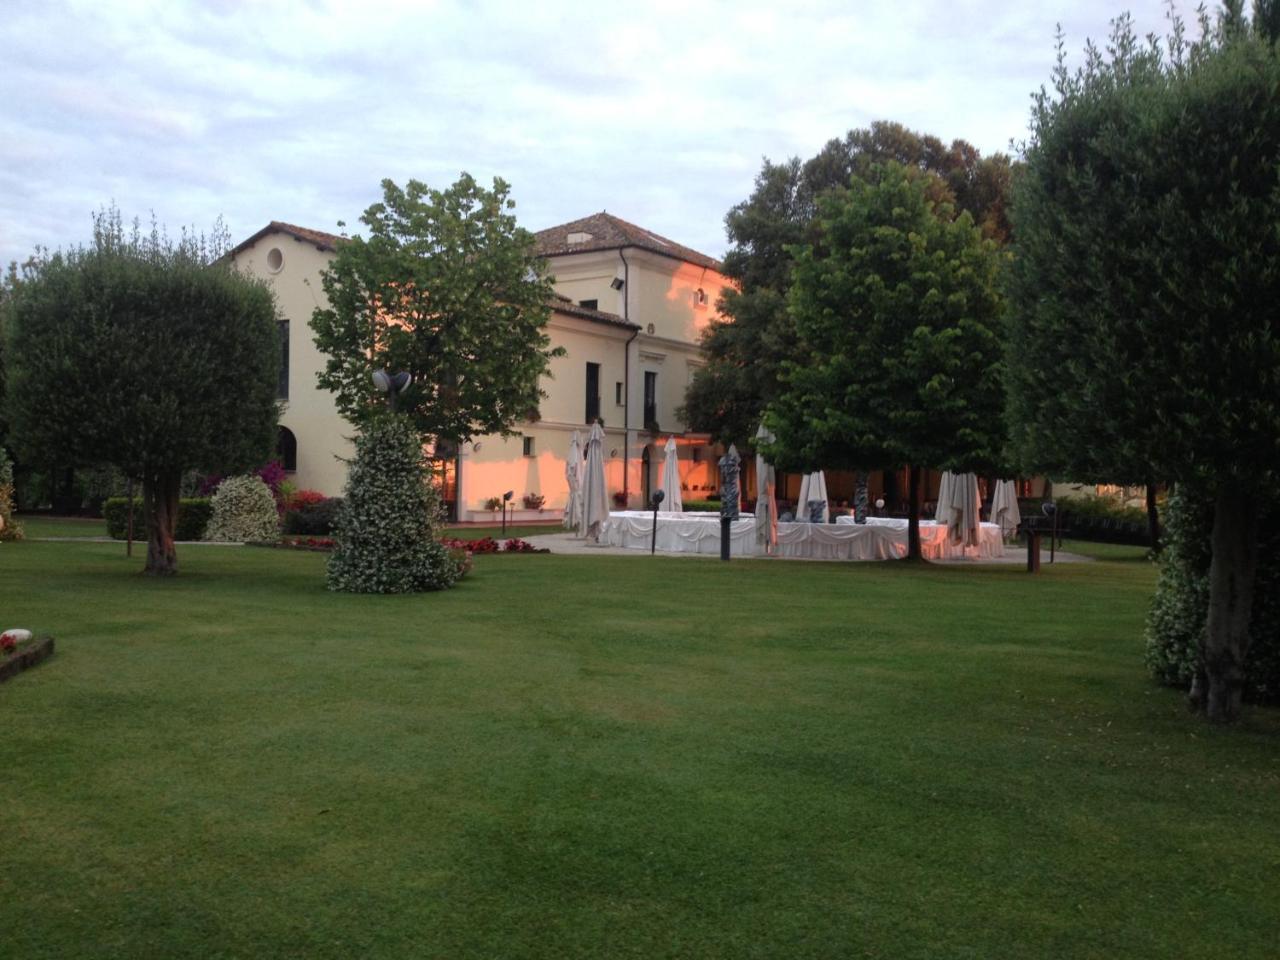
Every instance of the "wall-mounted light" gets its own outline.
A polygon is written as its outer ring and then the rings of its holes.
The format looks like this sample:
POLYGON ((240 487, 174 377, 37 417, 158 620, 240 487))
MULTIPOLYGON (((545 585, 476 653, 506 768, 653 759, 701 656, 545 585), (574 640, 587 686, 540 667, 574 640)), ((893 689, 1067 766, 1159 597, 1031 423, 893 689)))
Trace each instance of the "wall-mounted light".
POLYGON ((624 285, 624 279, 615 275, 611 282, 611 288, 616 291, 622 290, 624 285))
POLYGON ((612 458, 616 458, 617 456, 617 449, 615 448, 610 450, 610 457, 612 458))

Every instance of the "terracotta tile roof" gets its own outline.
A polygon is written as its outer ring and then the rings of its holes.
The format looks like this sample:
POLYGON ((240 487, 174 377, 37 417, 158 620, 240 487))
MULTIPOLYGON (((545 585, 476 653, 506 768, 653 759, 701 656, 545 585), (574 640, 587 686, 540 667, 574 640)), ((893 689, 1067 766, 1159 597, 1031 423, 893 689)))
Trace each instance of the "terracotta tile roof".
POLYGON ((271 221, 268 225, 234 247, 228 254, 233 255, 250 246, 266 235, 273 233, 285 233, 300 241, 312 244, 318 249, 331 252, 343 238, 333 234, 278 221, 271 221))
POLYGON ((547 258, 578 253, 633 247, 718 271, 722 268, 720 262, 710 257, 602 211, 598 213, 535 233, 538 252, 547 258))
POLYGON ((564 296, 556 294, 550 304, 553 311, 567 314, 599 323, 616 326, 630 330, 639 330, 641 326, 618 315, 592 308, 584 307, 564 296))

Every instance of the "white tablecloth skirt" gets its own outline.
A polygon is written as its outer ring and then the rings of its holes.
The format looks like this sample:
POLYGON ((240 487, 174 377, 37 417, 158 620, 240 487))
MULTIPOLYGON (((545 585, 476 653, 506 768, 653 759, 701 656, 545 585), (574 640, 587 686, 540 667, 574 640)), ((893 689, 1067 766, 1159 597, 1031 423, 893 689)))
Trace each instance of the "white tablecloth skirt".
MULTIPOLYGON (((656 547, 659 551, 720 555, 720 519, 718 513, 695 513, 665 514, 659 512, 656 547)), ((611 513, 609 519, 602 527, 599 541, 606 545, 650 550, 653 512, 626 511, 611 513)), ((754 517, 744 514, 744 519, 732 522, 730 536, 732 556, 754 555, 754 517)))
MULTIPOLYGON (((837 560, 888 560, 907 556, 907 521, 873 518, 877 522, 859 526, 840 518, 838 524, 778 523, 777 557, 837 560)), ((720 521, 716 513, 686 513, 678 514, 659 514, 656 547, 659 551, 718 555, 720 550, 720 521)), ((945 526, 922 522, 920 526, 922 553, 926 559, 985 559, 1003 556, 1003 542, 998 525, 983 523, 978 547, 966 548, 948 542, 945 526)), ((628 511, 611 513, 601 532, 600 543, 634 549, 649 549, 653 532, 651 512, 628 511)), ((742 519, 731 523, 730 535, 732 556, 756 556, 762 552, 754 540, 754 517, 744 514, 742 519)))
MULTIPOLYGON (((985 522, 980 523, 978 546, 966 548, 948 541, 946 524, 940 525, 932 520, 921 520, 919 524, 923 557, 927 559, 985 559, 1002 557, 1004 553, 1003 534, 998 524, 985 522)), ((888 518, 866 517, 866 525, 886 528, 901 532, 902 541, 905 546, 909 521, 904 518, 888 518)), ((853 516, 840 516, 835 522, 840 526, 856 526, 853 516)))

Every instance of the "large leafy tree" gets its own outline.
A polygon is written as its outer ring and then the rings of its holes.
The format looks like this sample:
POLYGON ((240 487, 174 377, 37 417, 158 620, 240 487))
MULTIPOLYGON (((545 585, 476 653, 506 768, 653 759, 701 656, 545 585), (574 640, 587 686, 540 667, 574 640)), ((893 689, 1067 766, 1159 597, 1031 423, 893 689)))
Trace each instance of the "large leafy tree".
POLYGON ((750 197, 726 215, 726 227, 731 246, 724 259, 724 272, 738 287, 724 290, 720 307, 725 320, 709 325, 702 340, 708 363, 696 373, 686 396, 684 418, 696 429, 705 430, 725 441, 745 442, 753 437, 766 404, 779 393, 782 364, 792 357, 796 344, 795 330, 787 306, 793 263, 791 248, 815 240, 814 222, 821 196, 847 188, 851 178, 873 179, 880 164, 895 162, 923 175, 925 192, 938 210, 948 208, 955 214, 967 211, 986 236, 1002 243, 1009 233, 1003 206, 1011 175, 1009 158, 998 153, 985 158, 969 143, 958 139, 948 145, 936 137, 917 133, 897 123, 879 121, 868 128, 852 130, 843 138, 830 140, 816 156, 802 163, 797 157, 780 164, 766 160, 750 197))
POLYGON ((225 247, 225 232, 209 240, 187 235, 175 243, 154 229, 149 235, 125 229, 116 210, 96 216, 93 245, 37 258, 5 302, 7 405, 12 440, 26 461, 114 466, 142 481, 149 536, 145 573, 168 576, 178 571, 174 539, 181 477, 186 470, 229 473, 261 463, 273 447, 278 414, 276 395, 280 357, 276 309, 269 288, 234 271, 226 261, 212 262, 225 247))
POLYGON ((889 164, 819 200, 815 242, 797 249, 789 301, 798 339, 796 358, 783 364, 781 390, 769 406, 766 420, 778 439, 770 453, 783 468, 910 469, 909 557, 919 559, 919 471, 924 465, 983 471, 998 461, 1003 438, 997 274, 1000 255, 993 241, 984 239, 968 213, 953 218, 951 208, 930 201, 928 180, 898 164, 889 164))
POLYGON ((329 304, 315 311, 311 322, 317 346, 328 358, 318 378, 320 385, 334 392, 339 411, 355 424, 364 424, 386 407, 371 381, 371 371, 384 367, 413 374, 413 383, 398 399, 398 409, 409 416, 421 436, 458 443, 477 435, 510 432, 516 421, 534 414, 543 395, 538 384, 554 354, 545 331, 553 289, 545 264, 535 253, 533 235, 517 225, 507 183, 497 178, 488 190, 464 173, 452 187, 439 191, 413 180, 403 188, 383 180, 383 200, 367 208, 361 219, 369 235, 344 241, 321 279, 329 304))
POLYGON ((1273 492, 1280 462, 1280 335, 1275 322, 1280 299, 1280 70, 1273 4, 1261 6, 1252 26, 1235 2, 1214 25, 1202 18, 1203 39, 1189 44, 1178 21, 1168 44, 1136 38, 1127 17, 1117 20, 1105 54, 1091 47, 1084 67, 1071 73, 1059 62, 1052 89, 1036 98, 1026 164, 1012 207, 1016 253, 1011 285, 1009 407, 1013 447, 1027 468, 1091 479, 1140 476, 1150 469, 1214 505, 1208 622, 1194 697, 1216 721, 1237 716, 1243 687, 1257 549, 1256 503, 1273 492))

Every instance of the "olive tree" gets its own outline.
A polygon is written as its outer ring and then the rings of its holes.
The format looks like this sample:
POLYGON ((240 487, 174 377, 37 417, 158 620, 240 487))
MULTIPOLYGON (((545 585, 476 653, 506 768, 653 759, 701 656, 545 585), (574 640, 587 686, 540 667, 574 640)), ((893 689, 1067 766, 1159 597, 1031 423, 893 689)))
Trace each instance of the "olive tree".
POLYGON ((220 473, 239 471, 262 462, 272 449, 278 416, 276 396, 280 358, 276 308, 268 287, 236 272, 226 260, 211 262, 226 244, 220 233, 210 240, 187 235, 173 242, 155 228, 148 234, 125 229, 116 210, 96 216, 93 245, 41 256, 30 263, 6 303, 6 404, 12 443, 27 461, 113 466, 141 480, 149 533, 145 573, 171 576, 177 569, 174 535, 182 474, 191 469, 220 473))
POLYGON ((1193 698, 1215 721, 1235 718, 1243 690, 1257 552, 1257 506, 1280 472, 1280 336, 1275 323, 1280 297, 1280 61, 1274 41, 1272 4, 1263 5, 1252 25, 1234 2, 1215 23, 1201 16, 1201 36, 1192 43, 1178 20, 1168 41, 1137 38, 1127 17, 1116 20, 1106 52, 1090 46, 1084 66, 1069 72, 1060 57, 1052 88, 1036 97, 1023 171, 1013 196, 1014 267, 1010 283, 1009 418, 1013 448, 1025 469, 1096 480, 1155 475, 1181 485, 1184 492, 1213 504, 1209 611, 1193 698))

